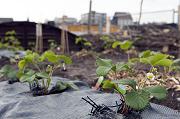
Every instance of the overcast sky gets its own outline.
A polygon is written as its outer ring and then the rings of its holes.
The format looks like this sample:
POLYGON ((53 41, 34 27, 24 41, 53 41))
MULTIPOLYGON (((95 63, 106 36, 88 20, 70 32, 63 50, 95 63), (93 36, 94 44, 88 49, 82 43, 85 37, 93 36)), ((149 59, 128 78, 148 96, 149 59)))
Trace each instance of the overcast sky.
MULTIPOLYGON (((80 19, 81 14, 84 13, 88 12, 89 0, 0 0, 0 17, 11 17, 15 19, 13 20, 25 20, 29 17, 30 21, 42 22, 47 19, 52 20, 56 17, 61 17, 62 15, 66 15, 70 17, 75 17, 79 19, 80 19)), ((103 12, 107 13, 107 15, 112 17, 115 11, 123 12, 138 13, 139 11, 140 0, 91 0, 93 1, 92 10, 94 10, 98 12, 103 12)), ((149 11, 164 10, 168 10, 177 9, 179 2, 179 0, 144 0, 143 10, 144 12, 149 11)), ((143 15, 143 21, 146 22, 160 21, 165 22, 171 22, 172 20, 172 12, 166 12, 168 13, 147 14, 143 15)), ((135 21, 137 17, 137 15, 133 15, 134 19, 135 21)))

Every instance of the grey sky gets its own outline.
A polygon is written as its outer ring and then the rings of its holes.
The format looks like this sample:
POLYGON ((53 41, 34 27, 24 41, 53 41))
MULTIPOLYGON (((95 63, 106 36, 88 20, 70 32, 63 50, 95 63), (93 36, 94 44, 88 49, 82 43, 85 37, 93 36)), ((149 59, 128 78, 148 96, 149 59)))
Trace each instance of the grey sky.
MULTIPOLYGON (((56 17, 61 17, 62 15, 66 15, 71 17, 75 17, 79 19, 80 19, 81 14, 84 13, 88 12, 89 0, 0 0, 0 17, 12 17, 16 20, 26 20, 28 16, 32 22, 33 21, 39 22, 39 21, 43 22, 45 19, 52 20, 56 17)), ((93 1, 93 5, 92 9, 98 12, 103 12, 107 13, 107 15, 112 17, 115 11, 124 12, 139 13, 139 8, 140 0, 91 0, 93 1)), ((180 0, 144 0, 143 11, 147 11, 166 10, 177 9, 179 1, 180 0)), ((145 22, 162 21, 167 22, 171 22, 172 20, 172 12, 166 12, 168 13, 147 14, 142 16, 144 17, 141 19, 145 22)), ((133 15, 134 19, 136 19, 138 15, 133 15)))

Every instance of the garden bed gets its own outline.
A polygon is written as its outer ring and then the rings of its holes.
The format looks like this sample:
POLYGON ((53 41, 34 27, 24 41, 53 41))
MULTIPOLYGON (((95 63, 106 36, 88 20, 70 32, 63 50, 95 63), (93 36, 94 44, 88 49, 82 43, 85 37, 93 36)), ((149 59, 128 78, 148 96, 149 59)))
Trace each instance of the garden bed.
MULTIPOLYGON (((68 70, 64 72, 59 72, 61 73, 56 72, 55 74, 59 76, 64 76, 62 77, 73 79, 71 80, 77 79, 88 83, 91 87, 95 86, 96 83, 98 78, 96 74, 95 73, 96 69, 96 65, 95 64, 96 58, 90 55, 87 55, 89 56, 79 57, 80 58, 74 57, 73 62, 74 62, 72 65, 68 66, 68 70)), ((169 107, 173 109, 178 110, 180 111, 180 99, 179 101, 180 96, 180 92, 173 89, 169 89, 168 92, 167 99, 163 100, 164 101, 159 101, 152 99, 152 101, 151 102, 162 105, 169 107)), ((109 59, 111 59, 115 62, 120 61, 124 61, 126 60, 126 56, 121 54, 109 53, 107 54, 101 54, 101 57, 109 59)), ((138 69, 139 70, 147 70, 147 67, 139 65, 141 66, 137 67, 138 69)))
MULTIPOLYGON (((97 54, 93 53, 93 52, 89 54, 88 53, 76 52, 72 54, 73 64, 67 67, 67 71, 62 71, 62 69, 57 70, 54 74, 54 75, 62 77, 71 79, 72 80, 80 80, 89 84, 91 88, 92 87, 95 86, 95 85, 97 81, 97 76, 95 72, 96 72, 96 67, 95 63, 97 54)), ((180 103, 178 99, 179 99, 179 92, 171 89, 172 90, 168 90, 168 96, 166 100, 162 101, 152 100, 152 102, 169 107, 173 109, 178 110, 180 111, 180 103)), ((97 55, 104 58, 111 59, 115 62, 120 61, 125 61, 127 56, 117 52, 112 52, 111 50, 97 55)), ((9 64, 9 60, 8 62, 7 58, 1 58, 1 60, 0 60, 3 64, 9 64)), ((140 69, 144 69, 146 67, 139 67, 140 69)), ((1 81, 3 80, 5 79, 1 79, 1 81)))

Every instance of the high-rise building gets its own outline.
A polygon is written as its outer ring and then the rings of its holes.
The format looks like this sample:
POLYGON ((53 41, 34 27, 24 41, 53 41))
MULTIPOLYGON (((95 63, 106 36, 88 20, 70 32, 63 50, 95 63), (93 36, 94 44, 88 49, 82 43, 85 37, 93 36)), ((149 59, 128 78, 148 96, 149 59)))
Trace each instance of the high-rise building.
POLYGON ((133 25, 133 19, 130 13, 122 12, 115 12, 115 13, 112 20, 112 24, 116 25, 120 28, 123 28, 125 26, 133 25))
MULTIPOLYGON (((96 25, 101 24, 105 25, 106 21, 106 13, 97 13, 96 11, 92 11, 90 16, 91 16, 90 20, 90 24, 92 25, 96 25)), ((88 24, 89 13, 84 13, 86 14, 82 14, 81 17, 80 23, 83 24, 88 24)))

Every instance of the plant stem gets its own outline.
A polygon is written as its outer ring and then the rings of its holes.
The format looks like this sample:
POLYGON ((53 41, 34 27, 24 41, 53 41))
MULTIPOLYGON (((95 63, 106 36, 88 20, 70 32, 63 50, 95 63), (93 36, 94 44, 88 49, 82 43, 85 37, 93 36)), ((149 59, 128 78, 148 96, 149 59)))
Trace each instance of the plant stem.
POLYGON ((46 86, 45 85, 44 79, 42 79, 42 85, 45 89, 46 86))
POLYGON ((130 56, 130 55, 128 51, 126 51, 128 60, 129 62, 130 56))
POLYGON ((42 72, 39 66, 38 65, 33 63, 33 64, 37 69, 39 72, 42 72))
POLYGON ((145 79, 145 80, 142 85, 142 88, 144 88, 144 86, 145 86, 148 79, 145 79))
POLYGON ((128 107, 125 101, 125 99, 124 95, 120 94, 119 94, 122 100, 122 104, 123 103, 125 104, 121 106, 123 106, 122 109, 121 113, 124 114, 128 112, 128 107))

